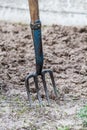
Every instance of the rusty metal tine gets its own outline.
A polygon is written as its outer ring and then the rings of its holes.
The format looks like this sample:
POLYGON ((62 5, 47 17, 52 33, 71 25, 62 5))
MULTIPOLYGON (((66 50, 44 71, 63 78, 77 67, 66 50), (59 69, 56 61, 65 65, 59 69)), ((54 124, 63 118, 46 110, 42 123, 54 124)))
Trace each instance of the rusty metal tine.
POLYGON ((50 103, 49 95, 48 91, 45 78, 45 73, 43 71, 41 75, 44 88, 46 96, 47 102, 48 100, 48 106, 50 103))
POLYGON ((51 70, 49 72, 53 86, 55 95, 58 97, 58 93, 55 83, 53 73, 51 70))
POLYGON ((31 106, 32 106, 32 102, 30 92, 29 81, 30 75, 28 75, 25 80, 25 84, 28 97, 28 98, 30 105, 31 106))
POLYGON ((42 106, 42 100, 39 92, 38 81, 37 74, 35 77, 34 75, 34 80, 37 93, 37 95, 39 102, 40 106, 42 106))

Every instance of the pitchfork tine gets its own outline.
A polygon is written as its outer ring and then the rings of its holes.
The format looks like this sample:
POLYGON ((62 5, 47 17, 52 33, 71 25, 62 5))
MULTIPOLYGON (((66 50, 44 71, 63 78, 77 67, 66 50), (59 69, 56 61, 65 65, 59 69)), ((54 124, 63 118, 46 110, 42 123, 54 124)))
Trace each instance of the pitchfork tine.
POLYGON ((53 73, 50 69, 49 72, 53 86, 55 95, 58 97, 58 93, 57 90, 54 79, 53 73))
POLYGON ((48 106, 50 103, 50 101, 48 91, 45 79, 45 73, 41 73, 43 74, 40 76, 42 76, 42 80, 45 92, 47 101, 48 101, 48 106))
POLYGON ((31 75, 28 75, 25 80, 25 84, 28 97, 28 98, 30 105, 31 106, 32 106, 32 102, 30 92, 29 81, 29 77, 30 79, 31 75))
POLYGON ((39 92, 38 81, 37 74, 34 78, 35 85, 37 93, 37 95, 39 102, 40 106, 42 106, 42 100, 39 92))
POLYGON ((57 89, 55 83, 53 74, 52 70, 48 69, 47 70, 43 70, 42 73, 44 74, 49 73, 49 74, 51 78, 52 83, 55 95, 58 97, 58 94, 57 89))

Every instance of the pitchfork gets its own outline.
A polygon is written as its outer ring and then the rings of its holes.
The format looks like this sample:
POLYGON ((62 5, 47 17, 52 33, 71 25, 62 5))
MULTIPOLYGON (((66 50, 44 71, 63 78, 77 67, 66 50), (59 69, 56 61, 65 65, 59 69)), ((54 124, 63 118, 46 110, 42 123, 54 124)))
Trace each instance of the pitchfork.
POLYGON ((55 83, 52 70, 42 70, 43 66, 43 53, 42 42, 41 27, 41 23, 39 19, 39 11, 38 4, 38 0, 28 0, 29 2, 30 13, 31 19, 31 23, 30 25, 32 32, 33 39, 35 52, 36 66, 36 72, 28 75, 27 76, 25 80, 25 84, 27 92, 29 103, 30 101, 30 106, 32 106, 31 91, 30 93, 29 79, 32 78, 34 79, 36 89, 37 95, 39 102, 40 105, 42 105, 42 99, 39 91, 38 80, 38 76, 41 76, 45 92, 47 101, 48 101, 48 105, 50 102, 50 101, 47 87, 45 78, 45 74, 48 73, 49 73, 52 83, 55 95, 56 96, 58 96, 58 93, 55 83))

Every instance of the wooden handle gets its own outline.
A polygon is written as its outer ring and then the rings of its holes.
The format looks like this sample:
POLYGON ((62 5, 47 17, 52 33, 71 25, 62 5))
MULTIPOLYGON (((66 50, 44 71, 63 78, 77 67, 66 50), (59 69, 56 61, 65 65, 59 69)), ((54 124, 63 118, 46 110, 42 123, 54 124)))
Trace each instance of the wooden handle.
POLYGON ((37 20, 39 19, 39 11, 38 0, 28 0, 29 4, 30 13, 31 19, 31 23, 33 23, 37 20))

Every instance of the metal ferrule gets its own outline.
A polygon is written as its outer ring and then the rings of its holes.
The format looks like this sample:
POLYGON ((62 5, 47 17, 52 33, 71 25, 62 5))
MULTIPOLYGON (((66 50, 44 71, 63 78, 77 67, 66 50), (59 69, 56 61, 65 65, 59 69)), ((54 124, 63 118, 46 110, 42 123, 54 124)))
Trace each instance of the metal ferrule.
POLYGON ((30 26, 32 31, 34 46, 35 52, 36 66, 36 72, 39 76, 41 74, 43 66, 43 54, 42 41, 41 28, 41 24, 40 20, 38 20, 33 23, 35 24, 30 24, 30 26))

